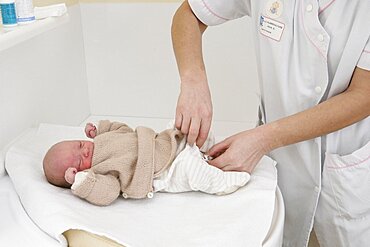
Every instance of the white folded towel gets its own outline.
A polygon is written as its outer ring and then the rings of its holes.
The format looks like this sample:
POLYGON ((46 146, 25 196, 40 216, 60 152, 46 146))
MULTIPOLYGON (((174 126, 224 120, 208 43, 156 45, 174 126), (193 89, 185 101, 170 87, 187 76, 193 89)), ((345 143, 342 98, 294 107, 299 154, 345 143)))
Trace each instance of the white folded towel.
POLYGON ((59 3, 61 4, 56 4, 40 7, 34 7, 34 12, 36 20, 37 19, 43 19, 49 17, 56 17, 61 16, 67 13, 67 8, 65 3, 59 3))

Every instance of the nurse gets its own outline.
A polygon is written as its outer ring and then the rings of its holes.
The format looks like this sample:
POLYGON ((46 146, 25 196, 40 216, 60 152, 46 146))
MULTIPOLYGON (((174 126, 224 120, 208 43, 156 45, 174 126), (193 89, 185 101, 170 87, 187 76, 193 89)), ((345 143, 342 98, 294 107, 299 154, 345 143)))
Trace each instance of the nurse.
POLYGON ((370 241, 370 56, 370 0, 339 1, 333 0, 187 0, 180 6, 173 19, 172 33, 173 45, 181 80, 181 88, 176 111, 176 127, 188 136, 188 142, 202 146, 210 129, 212 114, 212 103, 202 55, 202 35, 208 26, 216 25, 248 15, 252 20, 261 91, 260 126, 234 135, 210 148, 209 155, 217 157, 209 163, 226 171, 234 170, 252 172, 261 157, 267 153, 278 162, 279 185, 284 197, 286 208, 286 215, 283 246, 307 246, 313 226, 321 247, 330 246, 356 247, 367 246, 370 241))

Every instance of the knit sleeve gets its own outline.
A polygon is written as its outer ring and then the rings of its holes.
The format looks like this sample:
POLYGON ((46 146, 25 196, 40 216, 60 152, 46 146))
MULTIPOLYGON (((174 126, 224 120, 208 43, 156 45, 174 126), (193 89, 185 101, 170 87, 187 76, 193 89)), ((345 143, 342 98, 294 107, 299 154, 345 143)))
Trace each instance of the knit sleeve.
POLYGON ((133 130, 124 123, 116 122, 111 122, 108 120, 104 120, 100 121, 98 126, 97 135, 99 135, 103 133, 108 132, 115 131, 113 132, 126 133, 133 132, 133 130))
POLYGON ((96 174, 91 170, 88 172, 80 172, 76 174, 76 180, 71 189, 73 194, 81 198, 86 200, 91 203, 100 206, 105 206, 110 204, 119 196, 120 192, 120 184, 118 180, 115 176, 108 174, 106 175, 96 174))

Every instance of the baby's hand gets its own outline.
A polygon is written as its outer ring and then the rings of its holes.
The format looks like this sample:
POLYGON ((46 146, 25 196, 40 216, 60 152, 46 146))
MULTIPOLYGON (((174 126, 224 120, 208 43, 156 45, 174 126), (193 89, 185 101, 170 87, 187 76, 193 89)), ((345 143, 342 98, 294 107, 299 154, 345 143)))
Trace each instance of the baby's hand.
POLYGON ((95 126, 91 123, 87 123, 85 129, 85 133, 87 137, 91 138, 95 138, 97 133, 97 130, 95 126))
POLYGON ((75 180, 75 176, 77 172, 77 169, 72 167, 69 167, 65 172, 65 179, 68 183, 72 185, 73 184, 75 180))

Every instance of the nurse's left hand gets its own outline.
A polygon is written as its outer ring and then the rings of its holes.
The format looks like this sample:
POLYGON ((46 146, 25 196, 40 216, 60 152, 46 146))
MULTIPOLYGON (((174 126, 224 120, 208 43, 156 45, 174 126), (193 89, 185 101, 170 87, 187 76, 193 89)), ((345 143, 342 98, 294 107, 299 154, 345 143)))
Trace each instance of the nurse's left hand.
POLYGON ((214 158, 210 161, 208 163, 224 171, 242 171, 250 173, 253 171, 257 164, 263 156, 270 151, 267 141, 264 137, 263 128, 257 128, 241 132, 228 138, 214 146, 206 153, 214 158))

